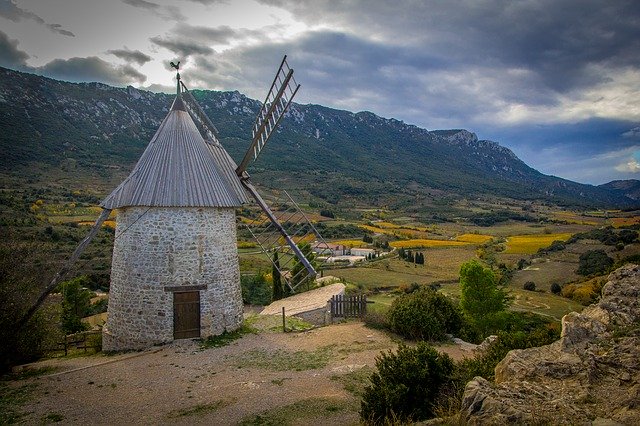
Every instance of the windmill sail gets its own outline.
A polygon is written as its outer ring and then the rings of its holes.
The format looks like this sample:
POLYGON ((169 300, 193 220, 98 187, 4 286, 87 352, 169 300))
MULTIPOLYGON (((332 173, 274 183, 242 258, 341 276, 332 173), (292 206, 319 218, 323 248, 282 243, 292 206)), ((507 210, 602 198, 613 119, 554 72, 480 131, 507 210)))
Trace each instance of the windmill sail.
POLYGON ((291 103, 300 86, 293 77, 294 72, 287 63, 285 55, 278 70, 263 104, 256 118, 252 131, 252 142, 237 170, 239 177, 246 170, 250 161, 256 159, 278 125, 291 103))
MULTIPOLYGON (((316 276, 316 271, 313 265, 298 246, 288 230, 284 227, 253 185, 246 170, 250 162, 256 159, 284 116, 300 86, 293 77, 293 70, 289 66, 284 56, 265 100, 256 118, 252 131, 252 142, 243 159, 235 171, 238 176, 243 187, 255 200, 264 213, 269 224, 267 228, 277 233, 278 237, 270 237, 270 243, 264 241, 250 229, 249 230, 265 253, 280 272, 289 287, 294 290, 302 283, 316 276), (271 256, 272 251, 280 248, 280 245, 276 246, 275 241, 281 238, 293 256, 289 259, 296 259, 304 268, 297 268, 296 274, 286 273, 287 262, 281 263, 274 262, 271 256)), ((183 90, 183 99, 186 109, 202 129, 205 139, 220 147, 217 137, 217 131, 195 98, 181 80, 179 85, 183 90)), ((298 212, 304 216, 297 204, 293 203, 298 212)), ((312 226, 307 219, 308 226, 312 226)), ((264 232, 259 235, 264 236, 264 232)))

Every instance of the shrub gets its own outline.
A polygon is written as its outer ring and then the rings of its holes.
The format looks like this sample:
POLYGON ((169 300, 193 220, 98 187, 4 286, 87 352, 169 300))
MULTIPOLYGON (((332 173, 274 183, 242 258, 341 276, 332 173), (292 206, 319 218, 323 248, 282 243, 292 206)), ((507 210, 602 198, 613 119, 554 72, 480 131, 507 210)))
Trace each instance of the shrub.
POLYGON ((613 265, 614 261, 603 250, 599 249, 597 250, 591 250, 582 254, 579 259, 579 266, 576 272, 581 275, 587 276, 588 275, 604 273, 613 265))
POLYGON ((388 316, 390 328, 395 332, 407 338, 419 340, 443 340, 447 333, 454 334, 458 333, 463 324, 463 320, 460 310, 449 298, 428 288, 424 288, 401 296, 392 303, 388 316))
POLYGON ((536 285, 535 283, 531 281, 528 281, 524 283, 523 288, 524 290, 531 291, 535 291, 536 289, 536 285))
POLYGON ((257 273, 259 274, 241 276, 241 289, 243 302, 247 304, 262 305, 267 305, 271 302, 272 290, 267 282, 264 273, 257 273))
POLYGON ((552 282, 550 289, 553 294, 560 294, 562 290, 562 288, 559 284, 554 282, 553 284, 552 282))
POLYGON ((377 424, 393 421, 419 421, 434 417, 433 411, 435 402, 441 390, 450 384, 454 366, 453 362, 448 355, 439 353, 432 347, 424 342, 420 342, 415 348, 400 345, 396 353, 389 352, 381 354, 376 360, 376 370, 370 378, 371 384, 365 388, 361 404, 360 416, 364 422, 377 424))
POLYGON ((484 351, 472 359, 465 359, 457 363, 454 380, 462 387, 476 376, 480 376, 488 380, 493 380, 495 375, 495 367, 506 355, 510 350, 517 349, 523 349, 545 345, 555 342, 560 336, 560 328, 558 323, 546 323, 529 330, 514 331, 508 332, 504 331, 498 333, 497 339, 490 344, 484 351))

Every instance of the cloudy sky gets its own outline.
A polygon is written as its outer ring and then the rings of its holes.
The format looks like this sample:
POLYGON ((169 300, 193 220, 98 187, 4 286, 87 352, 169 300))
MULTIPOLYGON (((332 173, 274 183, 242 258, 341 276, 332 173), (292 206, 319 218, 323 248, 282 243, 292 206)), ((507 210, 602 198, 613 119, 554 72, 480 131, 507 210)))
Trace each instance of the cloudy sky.
POLYGON ((428 129, 465 128, 512 149, 525 162, 543 172, 586 183, 600 184, 613 179, 640 178, 640 2, 636 0, 521 0, 393 0, 0 0, 0 66, 37 73, 66 81, 99 81, 118 86, 130 85, 156 90, 173 90, 173 74, 167 68, 168 61, 181 60, 183 78, 189 87, 240 91, 261 101, 283 54, 287 54, 302 87, 295 100, 355 111, 366 110, 428 129))

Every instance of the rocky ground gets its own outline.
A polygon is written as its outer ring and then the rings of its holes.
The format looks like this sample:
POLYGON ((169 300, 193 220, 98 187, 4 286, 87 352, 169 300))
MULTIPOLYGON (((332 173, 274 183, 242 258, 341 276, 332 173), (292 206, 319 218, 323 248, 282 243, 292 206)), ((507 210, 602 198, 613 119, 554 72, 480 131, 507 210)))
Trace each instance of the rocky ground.
POLYGON ((496 384, 478 377, 467 384, 463 398, 461 417, 466 424, 553 424, 640 425, 640 266, 628 265, 613 272, 604 288, 600 302, 585 309, 581 314, 571 313, 563 317, 561 340, 543 347, 512 351, 496 366, 496 384))
MULTIPOLYGON (((46 361, 33 367, 54 366, 54 374, 10 383, 14 387, 29 387, 30 396, 20 409, 26 415, 21 419, 32 425, 58 419, 69 424, 296 424, 357 424, 360 392, 380 351, 396 348, 396 342, 387 334, 367 328, 361 322, 348 322, 297 333, 285 333, 267 330, 257 334, 248 334, 224 347, 204 349, 195 341, 184 341, 140 353, 46 361)), ((458 360, 467 353, 459 345, 451 344, 439 348, 458 360)))

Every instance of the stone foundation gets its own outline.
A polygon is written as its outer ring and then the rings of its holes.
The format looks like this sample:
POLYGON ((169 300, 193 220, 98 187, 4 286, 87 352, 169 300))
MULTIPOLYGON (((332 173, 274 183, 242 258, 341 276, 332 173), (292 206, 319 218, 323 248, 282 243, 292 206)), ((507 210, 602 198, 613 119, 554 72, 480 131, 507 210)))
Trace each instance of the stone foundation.
POLYGON ((162 208, 130 207, 118 210, 116 233, 113 255, 108 313, 108 317, 103 334, 103 349, 108 351, 138 349, 173 341, 173 291, 198 289, 200 295, 200 336, 204 338, 236 329, 241 324, 243 311, 236 240, 236 225, 234 208, 162 208))

